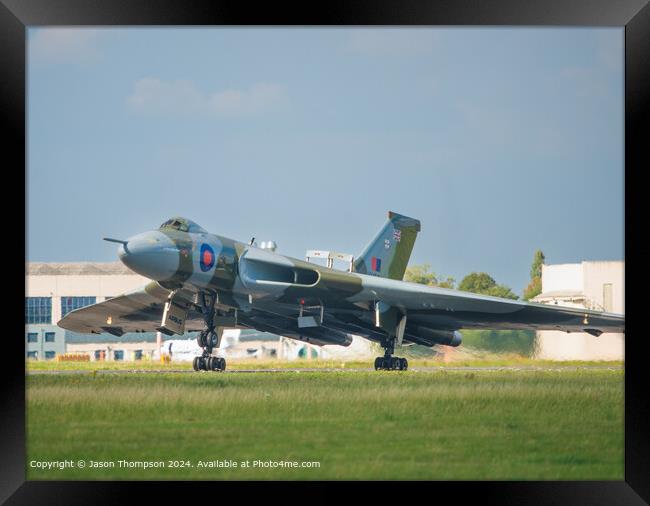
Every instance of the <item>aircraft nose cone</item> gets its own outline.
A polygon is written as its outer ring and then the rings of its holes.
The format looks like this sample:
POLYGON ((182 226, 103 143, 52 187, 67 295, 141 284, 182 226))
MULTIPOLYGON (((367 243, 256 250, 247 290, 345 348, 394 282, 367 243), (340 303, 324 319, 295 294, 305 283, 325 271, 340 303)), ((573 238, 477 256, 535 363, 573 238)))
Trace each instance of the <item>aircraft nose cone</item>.
POLYGON ((158 281, 166 280, 174 276, 179 267, 179 253, 174 243, 165 235, 159 232, 147 232, 130 238, 125 245, 121 245, 118 249, 118 255, 121 261, 130 269, 139 274, 151 279, 158 281))

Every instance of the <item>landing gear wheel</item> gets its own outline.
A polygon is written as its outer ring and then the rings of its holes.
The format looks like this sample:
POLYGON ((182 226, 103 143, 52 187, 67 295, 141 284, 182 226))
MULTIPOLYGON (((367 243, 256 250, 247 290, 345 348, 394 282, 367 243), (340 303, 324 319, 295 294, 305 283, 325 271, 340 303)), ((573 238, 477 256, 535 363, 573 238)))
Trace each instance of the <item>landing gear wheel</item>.
POLYGON ((223 358, 219 357, 217 358, 218 362, 217 369, 221 371, 225 371, 226 367, 226 360, 223 358))
POLYGON ((214 348, 217 346, 218 342, 218 337, 216 333, 214 332, 210 332, 209 337, 207 340, 209 343, 210 348, 214 348))
POLYGON ((193 367, 194 371, 196 371, 200 370, 199 361, 201 357, 195 357, 193 360, 193 367))
POLYGON ((403 358, 390 356, 389 357, 383 356, 385 357, 376 357, 374 364, 375 370, 408 370, 408 363, 407 359, 403 358))
POLYGON ((206 370, 210 371, 213 370, 214 370, 214 357, 208 357, 206 360, 206 370))
POLYGON ((197 337, 197 343, 199 347, 203 348, 207 346, 207 342, 206 335, 205 331, 201 331, 197 337))

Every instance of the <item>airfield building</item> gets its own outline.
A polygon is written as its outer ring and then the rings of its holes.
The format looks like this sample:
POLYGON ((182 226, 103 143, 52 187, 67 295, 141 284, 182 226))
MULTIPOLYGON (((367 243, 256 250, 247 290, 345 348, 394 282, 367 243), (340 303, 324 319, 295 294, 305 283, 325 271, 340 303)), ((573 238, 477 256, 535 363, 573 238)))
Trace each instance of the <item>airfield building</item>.
POLYGON ((26 357, 34 359, 52 359, 62 353, 88 353, 92 360, 130 360, 148 357, 157 349, 155 332, 126 334, 120 337, 79 334, 58 327, 56 323, 68 312, 74 309, 105 300, 146 284, 147 279, 134 273, 119 262, 103 263, 33 263, 26 264, 25 335, 26 357))
MULTIPOLYGON (((595 310, 624 314, 624 261, 583 261, 583 263, 547 265, 542 265, 542 293, 533 299, 534 302, 584 308, 595 310)), ((575 333, 569 334, 559 331, 539 331, 537 334, 538 358, 557 360, 624 360, 624 334, 602 334, 599 338, 586 333, 575 333)))

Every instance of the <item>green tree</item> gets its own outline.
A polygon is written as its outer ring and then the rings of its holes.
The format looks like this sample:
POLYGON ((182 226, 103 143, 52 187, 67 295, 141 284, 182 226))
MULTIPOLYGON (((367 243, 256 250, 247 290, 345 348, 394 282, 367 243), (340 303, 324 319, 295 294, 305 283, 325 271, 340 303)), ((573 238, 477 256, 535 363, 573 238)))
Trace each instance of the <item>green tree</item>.
POLYGON ((438 277, 435 273, 430 271, 431 266, 427 263, 422 265, 412 265, 407 268, 403 279, 406 281, 417 283, 429 286, 434 286, 453 289, 455 284, 455 279, 452 277, 438 277))
POLYGON ((463 338, 463 346, 486 351, 493 353, 513 353, 529 357, 533 357, 536 350, 536 343, 535 332, 531 330, 462 330, 463 338))
POLYGON ((531 267, 530 274, 531 280, 527 287, 524 290, 522 299, 529 300, 539 295, 542 291, 541 279, 542 267, 545 260, 545 256, 541 250, 537 250, 534 255, 534 258, 531 267))
MULTIPOLYGON (((463 345, 472 348, 488 351, 494 353, 515 353, 526 356, 533 356, 535 352, 535 332, 528 330, 463 330, 463 345)), ((519 299, 508 286, 498 284, 491 276, 484 272, 473 272, 463 278, 459 285, 459 290, 511 299, 519 299)))
POLYGON ((458 288, 459 290, 505 298, 513 299, 518 299, 518 296, 512 292, 510 288, 504 285, 500 285, 488 274, 484 272, 473 272, 464 277, 460 283, 458 288))

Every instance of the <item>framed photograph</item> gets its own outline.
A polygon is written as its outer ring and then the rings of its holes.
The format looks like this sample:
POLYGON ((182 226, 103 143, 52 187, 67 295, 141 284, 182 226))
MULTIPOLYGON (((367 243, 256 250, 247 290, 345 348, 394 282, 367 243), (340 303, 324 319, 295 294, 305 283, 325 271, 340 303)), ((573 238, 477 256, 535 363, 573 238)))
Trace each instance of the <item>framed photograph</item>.
POLYGON ((330 4, 319 13, 268 6, 253 11, 228 3, 82 3, 3 0, 1 64, 7 151, 17 156, 6 173, 24 173, 25 276, 15 275, 25 292, 24 341, 8 338, 11 381, 6 383, 2 498, 13 504, 41 502, 52 496, 68 504, 123 500, 125 484, 163 492, 173 482, 180 492, 236 491, 252 482, 300 484, 308 495, 314 482, 391 482, 391 490, 413 480, 451 497, 512 504, 641 504, 648 501, 648 406, 642 333, 628 331, 627 305, 643 299, 629 296, 628 258, 645 249, 633 243, 644 224, 636 201, 647 160, 646 141, 650 9, 646 2, 501 2, 494 4, 330 4))

